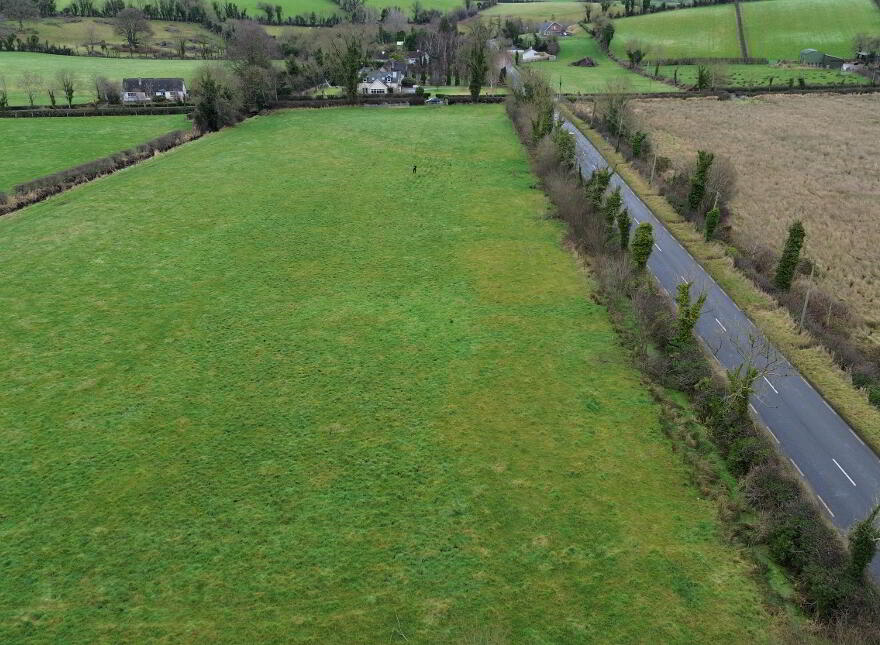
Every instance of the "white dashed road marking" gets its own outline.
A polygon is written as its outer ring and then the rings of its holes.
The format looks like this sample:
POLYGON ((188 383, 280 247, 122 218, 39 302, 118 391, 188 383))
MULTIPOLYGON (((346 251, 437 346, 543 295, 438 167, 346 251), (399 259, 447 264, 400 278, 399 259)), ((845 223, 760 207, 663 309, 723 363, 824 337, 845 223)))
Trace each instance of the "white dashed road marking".
POLYGON ((715 319, 717 324, 719 325, 724 332, 727 332, 727 330, 724 325, 720 322, 720 320, 716 317, 715 319))
POLYGON ((767 378, 766 376, 763 378, 774 392, 777 394, 779 394, 778 390, 777 390, 767 378))
POLYGON ((790 461, 797 471, 801 476, 801 477, 805 477, 804 473, 803 472, 796 463, 793 459, 789 458, 790 461))
POLYGON ((848 474, 840 465, 836 460, 832 458, 832 460, 838 468, 850 482, 855 488, 856 484, 853 480, 848 474))

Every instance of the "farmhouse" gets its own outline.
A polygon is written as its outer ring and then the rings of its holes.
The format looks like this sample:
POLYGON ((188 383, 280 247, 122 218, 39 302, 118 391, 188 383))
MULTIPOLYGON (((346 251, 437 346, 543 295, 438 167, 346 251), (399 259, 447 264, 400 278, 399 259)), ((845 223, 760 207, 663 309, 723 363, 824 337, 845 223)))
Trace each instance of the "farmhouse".
POLYGON ((165 100, 184 101, 188 93, 183 78, 123 78, 123 103, 154 101, 158 98, 165 100))
POLYGON ((357 88, 358 93, 368 95, 389 94, 401 91, 403 78, 403 74, 398 71, 378 70, 379 71, 369 72, 364 75, 357 88))
POLYGON ((564 25, 554 21, 541 23, 538 27, 537 33, 542 37, 557 36, 565 36, 569 35, 564 25))

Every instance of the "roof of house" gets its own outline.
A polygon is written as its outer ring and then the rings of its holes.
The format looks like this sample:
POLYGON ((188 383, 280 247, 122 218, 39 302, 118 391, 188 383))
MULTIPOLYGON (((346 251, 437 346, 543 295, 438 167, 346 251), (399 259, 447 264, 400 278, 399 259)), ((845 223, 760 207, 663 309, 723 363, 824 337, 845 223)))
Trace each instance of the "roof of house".
POLYGON ((409 65, 405 62, 399 61, 388 61, 383 65, 382 69, 390 71, 398 72, 404 75, 406 74, 409 65))
POLYGON ((551 26, 556 25, 564 29, 563 25, 562 25, 556 21, 547 21, 549 22, 544 22, 540 24, 538 28, 540 32, 547 31, 551 26))
POLYGON ((180 78, 123 78, 123 92, 141 92, 150 94, 158 92, 181 92, 185 91, 184 79, 180 78))
POLYGON ((385 83, 398 83, 402 80, 403 76, 399 71, 393 71, 378 70, 365 75, 363 82, 371 83, 377 81, 385 83))

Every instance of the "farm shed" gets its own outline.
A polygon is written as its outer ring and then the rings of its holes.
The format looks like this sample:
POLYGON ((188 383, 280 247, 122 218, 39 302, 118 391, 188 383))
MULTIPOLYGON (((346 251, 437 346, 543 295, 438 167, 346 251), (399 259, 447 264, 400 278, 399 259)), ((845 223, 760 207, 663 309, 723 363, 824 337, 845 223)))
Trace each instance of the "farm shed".
POLYGON ((801 50, 799 59, 802 64, 838 69, 843 65, 844 61, 842 58, 831 56, 812 48, 801 50))

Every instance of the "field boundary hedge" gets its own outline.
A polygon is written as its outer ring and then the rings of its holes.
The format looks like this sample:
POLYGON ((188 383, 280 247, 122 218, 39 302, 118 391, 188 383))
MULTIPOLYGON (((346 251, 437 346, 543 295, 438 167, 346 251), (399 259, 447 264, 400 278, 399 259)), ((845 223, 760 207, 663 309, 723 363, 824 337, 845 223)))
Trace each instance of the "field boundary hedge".
POLYGON ((199 137, 192 131, 177 130, 138 145, 99 159, 16 185, 12 197, 0 192, 0 215, 4 215, 41 201, 79 185, 128 167, 199 137))
POLYGON ((79 117, 102 116, 134 116, 188 114, 194 110, 194 106, 148 107, 118 108, 97 108, 93 107, 71 108, 31 108, 18 106, 18 107, 0 110, 0 118, 32 118, 55 117, 79 117))
MULTIPOLYGON (((860 85, 842 86, 816 86, 801 88, 788 88, 784 86, 769 88, 754 88, 732 87, 718 88, 714 90, 691 90, 671 92, 642 92, 624 93, 620 96, 630 99, 676 98, 681 99, 715 97, 729 97, 729 95, 748 96, 775 94, 823 94, 827 93, 842 94, 863 94, 880 92, 880 86, 860 85)), ((569 93, 561 95, 570 100, 585 99, 592 99, 608 96, 601 93, 593 93, 573 94, 569 93)))
POLYGON ((705 242, 702 233, 677 213, 665 198, 656 192, 633 166, 605 140, 603 136, 580 119, 564 104, 558 107, 565 115, 600 152, 613 168, 671 233, 716 281, 752 321, 763 331, 767 338, 826 400, 834 409, 876 452, 880 452, 880 412, 868 402, 866 395, 853 386, 847 374, 835 364, 827 350, 809 332, 797 330, 797 324, 788 312, 754 284, 748 277, 735 268, 733 261, 718 242, 705 242))

